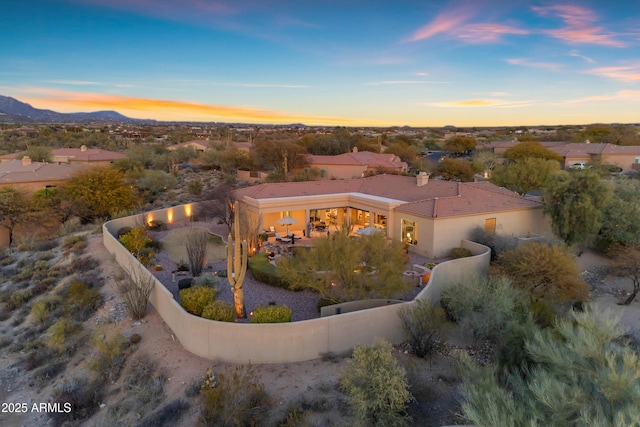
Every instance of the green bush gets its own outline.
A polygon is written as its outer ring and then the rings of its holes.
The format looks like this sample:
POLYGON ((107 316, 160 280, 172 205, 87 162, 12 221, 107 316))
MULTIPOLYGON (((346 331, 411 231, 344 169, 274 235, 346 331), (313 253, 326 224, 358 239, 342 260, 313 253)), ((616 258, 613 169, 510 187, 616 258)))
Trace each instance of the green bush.
POLYGON ((248 266, 254 278, 258 281, 272 286, 289 289, 289 285, 278 273, 277 267, 276 267, 268 261, 266 253, 259 253, 248 259, 248 266))
POLYGON ((79 235, 71 235, 64 238, 62 245, 62 250, 78 249, 82 246, 84 246, 80 249, 84 249, 87 245, 87 241, 85 236, 79 235))
POLYGON ((64 310, 65 314, 76 317, 80 320, 85 320, 99 307, 101 300, 101 296, 98 290, 89 288, 85 283, 79 282, 74 282, 69 287, 65 294, 65 301, 64 310))
POLYGON ((153 220, 148 223, 148 228, 153 231, 163 231, 167 229, 167 226, 163 221, 159 220, 153 220))
POLYGON ((358 346, 354 350, 352 358, 347 364, 341 375, 340 385, 346 394, 355 416, 361 425, 378 426, 400 426, 405 425, 411 420, 406 412, 407 404, 414 399, 410 393, 405 371, 399 364, 392 354, 393 346, 384 340, 378 339, 375 344, 358 346))
POLYGON ((233 304, 221 301, 214 301, 214 302, 207 304, 204 308, 202 312, 202 317, 207 319, 226 322, 234 322, 236 317, 235 312, 234 306, 233 304))
POLYGON ((200 317, 205 306, 214 301, 217 295, 217 291, 213 288, 205 286, 194 286, 179 291, 180 297, 180 304, 186 311, 200 317))
POLYGON ((191 287, 193 282, 193 278, 183 278, 178 281, 178 289, 181 290, 186 289, 191 287))
POLYGON ((61 303, 61 299, 57 296, 53 296, 51 297, 42 299, 36 302, 32 305, 30 313, 38 323, 43 324, 48 320, 51 315, 61 303))
POLYGON ((126 227, 122 227, 117 230, 116 237, 119 239, 123 236, 130 233, 132 231, 132 227, 128 226, 124 226, 126 227))
POLYGON ((47 332, 48 336, 47 341, 47 345, 52 349, 56 351, 60 354, 65 352, 67 350, 68 342, 68 336, 80 330, 81 326, 67 319, 61 319, 48 328, 47 332))
POLYGON ((259 306, 254 310, 253 315, 250 319, 250 323, 279 323, 290 322, 292 317, 292 310, 284 305, 271 305, 269 306, 259 306))
POLYGON ((106 328, 102 328, 95 331, 93 338, 93 347, 94 349, 93 356, 89 364, 90 370, 99 374, 103 380, 117 381, 125 364, 126 356, 127 342, 123 335, 119 333, 119 330, 114 331, 111 335, 107 337, 106 328))
POLYGON ((269 409, 269 399, 263 385, 260 381, 259 374, 251 365, 247 366, 240 365, 227 367, 225 373, 218 375, 218 384, 212 388, 203 388, 200 394, 202 409, 200 416, 201 425, 208 426, 256 426, 264 424, 264 418, 269 409))
POLYGON ((459 247, 451 249, 450 253, 450 257, 454 259, 456 259, 468 257, 472 256, 472 252, 468 249, 466 248, 459 247))
POLYGON ((8 303, 8 308, 12 309, 19 308, 28 302, 33 296, 33 292, 29 289, 21 289, 16 291, 15 291, 10 295, 8 303))

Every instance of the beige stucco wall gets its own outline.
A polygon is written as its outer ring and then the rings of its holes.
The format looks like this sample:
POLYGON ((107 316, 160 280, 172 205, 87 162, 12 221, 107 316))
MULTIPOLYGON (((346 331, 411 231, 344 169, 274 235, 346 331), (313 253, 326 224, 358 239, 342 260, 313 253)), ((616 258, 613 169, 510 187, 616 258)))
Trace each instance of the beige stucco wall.
POLYGON ((617 165, 621 167, 625 170, 631 170, 632 166, 635 162, 636 158, 640 158, 640 153, 633 155, 611 154, 602 154, 601 164, 608 164, 617 165))
POLYGON ((500 235, 517 236, 543 235, 548 236, 552 235, 549 219, 543 215, 543 208, 538 208, 517 211, 499 212, 478 215, 455 217, 449 217, 433 219, 419 217, 398 212, 393 224, 394 236, 400 236, 402 219, 416 222, 417 228, 417 245, 410 246, 410 251, 428 257, 439 258, 448 256, 450 250, 458 245, 461 240, 471 238, 476 227, 484 230, 486 219, 496 218, 496 234, 500 235))
MULTIPOLYGON (((155 284, 149 300, 186 350, 199 356, 214 360, 229 362, 262 364, 295 362, 316 359, 327 353, 344 353, 361 344, 372 343, 378 336, 394 343, 401 343, 404 339, 401 322, 398 315, 400 308, 414 303, 407 302, 322 318, 282 324, 241 324, 220 322, 199 318, 184 311, 168 290, 117 241, 113 234, 122 226, 135 226, 144 218, 152 217, 166 222, 177 221, 189 217, 185 214, 193 209, 185 205, 141 215, 113 220, 103 224, 103 241, 105 246, 125 271, 135 271, 153 277, 155 284)), ((483 274, 490 259, 489 248, 470 242, 462 242, 458 244, 470 248, 476 256, 442 263, 434 269, 429 282, 418 298, 438 298, 443 288, 449 284, 458 282, 473 274, 483 274)))
POLYGON ((35 192, 42 189, 46 188, 48 186, 58 186, 64 184, 67 180, 44 180, 42 181, 19 182, 17 183, 0 183, 0 188, 12 187, 24 190, 28 192, 35 192))

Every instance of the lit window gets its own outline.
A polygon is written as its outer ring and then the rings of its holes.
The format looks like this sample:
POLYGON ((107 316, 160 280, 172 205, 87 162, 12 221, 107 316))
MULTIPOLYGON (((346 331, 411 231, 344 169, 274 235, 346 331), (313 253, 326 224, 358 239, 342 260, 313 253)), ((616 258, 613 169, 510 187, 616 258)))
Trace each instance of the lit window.
POLYGON ((413 245, 417 245, 417 229, 415 221, 410 221, 402 218, 401 223, 401 229, 402 241, 409 244, 413 245))

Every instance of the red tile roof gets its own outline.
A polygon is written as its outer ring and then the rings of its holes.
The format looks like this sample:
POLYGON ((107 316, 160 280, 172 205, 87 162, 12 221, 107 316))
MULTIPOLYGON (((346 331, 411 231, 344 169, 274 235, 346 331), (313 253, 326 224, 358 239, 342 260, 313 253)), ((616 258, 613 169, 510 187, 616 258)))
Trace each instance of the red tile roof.
POLYGON ((15 184, 33 182, 66 180, 78 172, 79 168, 72 165, 63 165, 35 162, 28 164, 23 164, 23 160, 12 160, 12 161, 0 163, 0 184, 15 184))
POLYGON ((307 157, 307 162, 311 165, 365 165, 370 168, 381 168, 406 169, 407 163, 400 160, 396 155, 392 154, 376 153, 364 151, 358 152, 350 152, 337 155, 311 155, 307 157))
POLYGON ((487 182, 463 183, 438 180, 430 180, 425 186, 418 186, 415 177, 392 175, 379 175, 360 179, 277 183, 262 184, 236 190, 234 194, 237 199, 247 197, 255 199, 266 199, 350 193, 358 193, 406 202, 396 207, 396 211, 409 213, 425 217, 444 217, 536 208, 542 208, 541 202, 524 198, 510 191, 487 182))

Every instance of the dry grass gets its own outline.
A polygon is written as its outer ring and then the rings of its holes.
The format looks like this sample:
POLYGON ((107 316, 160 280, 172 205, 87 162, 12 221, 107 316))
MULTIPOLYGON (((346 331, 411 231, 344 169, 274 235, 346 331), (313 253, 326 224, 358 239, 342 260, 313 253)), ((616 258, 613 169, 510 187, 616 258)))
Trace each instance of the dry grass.
MULTIPOLYGON (((193 229, 189 227, 179 228, 180 229, 171 230, 165 238, 161 240, 163 245, 163 249, 168 253, 171 260, 177 263, 186 262, 188 259, 186 248, 186 242, 193 229)), ((220 243, 218 239, 214 238, 209 238, 207 249, 206 263, 215 263, 223 261, 226 259, 226 249, 224 245, 220 243)))

